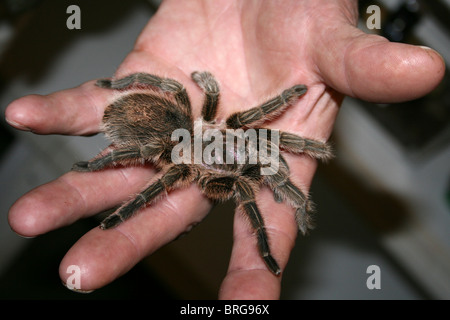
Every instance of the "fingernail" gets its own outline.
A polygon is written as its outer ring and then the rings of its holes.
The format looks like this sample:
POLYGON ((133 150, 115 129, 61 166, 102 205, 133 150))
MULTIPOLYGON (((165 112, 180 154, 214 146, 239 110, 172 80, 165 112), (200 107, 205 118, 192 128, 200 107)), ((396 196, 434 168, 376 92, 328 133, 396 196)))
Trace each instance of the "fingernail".
POLYGON ((22 238, 27 239, 32 239, 37 237, 35 236, 24 236, 17 233, 16 234, 22 238))
POLYGON ((427 46, 425 46, 419 45, 418 47, 428 51, 430 51, 436 54, 441 57, 442 60, 444 60, 442 56, 439 52, 434 49, 427 46))
POLYGON ((6 118, 7 119, 5 119, 8 124, 17 129, 25 131, 31 131, 31 129, 25 126, 14 121, 10 120, 6 118))
POLYGON ((86 290, 78 289, 71 285, 70 286, 66 283, 62 281, 62 283, 65 287, 71 291, 78 293, 87 294, 91 293, 96 290, 86 290))
POLYGON ((18 233, 10 227, 10 230, 20 237, 26 239, 32 239, 38 237, 36 236, 25 236, 21 234, 18 233))

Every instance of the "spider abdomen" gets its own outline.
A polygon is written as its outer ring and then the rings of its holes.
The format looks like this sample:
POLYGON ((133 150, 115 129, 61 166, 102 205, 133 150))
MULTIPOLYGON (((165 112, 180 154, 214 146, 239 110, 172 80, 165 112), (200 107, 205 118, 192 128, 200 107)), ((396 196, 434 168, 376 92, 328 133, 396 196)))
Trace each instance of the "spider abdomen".
POLYGON ((103 121, 103 130, 107 136, 117 145, 146 145, 162 138, 169 138, 174 130, 182 128, 192 132, 192 120, 189 115, 180 112, 176 102, 169 98, 164 96, 145 93, 134 93, 122 97, 107 107, 104 114, 103 121))

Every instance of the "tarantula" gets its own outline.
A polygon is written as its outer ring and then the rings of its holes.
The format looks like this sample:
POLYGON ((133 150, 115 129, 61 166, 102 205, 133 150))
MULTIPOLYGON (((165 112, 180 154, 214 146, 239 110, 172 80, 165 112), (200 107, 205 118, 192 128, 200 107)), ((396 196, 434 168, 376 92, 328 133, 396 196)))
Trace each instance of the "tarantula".
POLYGON ((267 186, 273 191, 276 202, 285 201, 294 208, 296 221, 302 234, 312 227, 311 217, 312 205, 308 197, 289 179, 289 168, 278 148, 294 154, 305 154, 318 159, 328 159, 333 155, 328 144, 281 131, 261 128, 259 125, 276 117, 308 90, 305 85, 296 85, 258 106, 231 115, 224 121, 215 119, 220 97, 219 85, 210 72, 193 72, 191 77, 204 93, 202 116, 194 121, 189 97, 183 85, 172 79, 144 73, 137 73, 115 80, 103 79, 96 82, 99 87, 121 91, 125 93, 105 109, 102 130, 112 143, 108 150, 89 161, 76 162, 72 169, 76 171, 96 171, 119 164, 126 165, 142 162, 150 162, 163 172, 162 177, 151 183, 132 199, 126 202, 101 222, 101 229, 112 228, 129 218, 139 210, 171 190, 185 187, 196 181, 204 196, 214 201, 223 201, 233 198, 241 210, 248 216, 255 233, 259 252, 270 271, 277 275, 281 272, 279 265, 272 256, 264 222, 254 198, 262 186, 267 186), (204 142, 207 131, 214 136, 215 148, 201 144, 199 149, 195 142, 204 142), (276 155, 276 166, 269 162, 268 153, 276 155), (179 129, 188 133, 190 137, 173 135, 179 129), (194 151, 194 161, 188 157, 194 151), (245 144, 232 143, 239 139, 245 144), (246 133, 253 129, 252 135, 246 133), (195 157, 196 151, 200 158, 195 157), (268 170, 263 174, 262 169, 268 170), (182 142, 186 143, 180 148, 182 142))

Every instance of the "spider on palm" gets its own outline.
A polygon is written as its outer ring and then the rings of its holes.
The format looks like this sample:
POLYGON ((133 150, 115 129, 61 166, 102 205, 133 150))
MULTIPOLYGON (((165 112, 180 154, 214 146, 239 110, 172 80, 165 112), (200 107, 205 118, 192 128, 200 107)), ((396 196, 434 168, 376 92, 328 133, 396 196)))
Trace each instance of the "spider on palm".
POLYGON ((289 168, 281 153, 277 153, 275 170, 269 166, 268 154, 280 149, 295 154, 305 154, 317 159, 327 159, 333 156, 328 144, 286 132, 258 127, 263 123, 276 117, 307 91, 305 85, 297 85, 285 90, 279 95, 251 109, 230 115, 226 120, 217 121, 215 117, 219 102, 220 93, 217 82, 210 72, 193 72, 191 77, 204 92, 204 99, 201 118, 194 121, 191 111, 190 99, 183 85, 174 80, 144 73, 136 73, 116 80, 102 79, 97 82, 98 87, 126 92, 105 109, 102 130, 112 142, 109 150, 88 161, 76 162, 72 169, 76 171, 96 171, 119 164, 128 165, 143 162, 149 162, 162 171, 162 177, 149 184, 131 200, 127 201, 101 222, 101 228, 106 229, 114 227, 128 219, 140 209, 151 203, 171 190, 186 187, 195 181, 204 195, 214 201, 223 201, 234 198, 238 208, 247 215, 255 233, 259 252, 270 271, 277 275, 282 271, 271 253, 264 222, 254 198, 262 186, 267 186, 272 190, 276 201, 280 202, 284 201, 294 208, 296 221, 301 232, 306 233, 312 226, 311 218, 312 204, 308 197, 289 179, 289 168), (200 142, 204 140, 203 134, 214 129, 220 135, 214 135, 216 148, 210 149, 209 157, 201 157, 200 161, 193 161, 186 157, 191 150, 177 148, 178 152, 174 152, 181 139, 173 139, 173 134, 178 128, 187 131, 194 144, 187 144, 188 148, 204 156, 208 147, 202 144, 199 150, 194 143, 199 140, 197 134, 200 129, 200 142), (245 144, 227 143, 243 137, 245 144), (174 161, 174 154, 182 157, 185 161, 174 161), (254 135, 247 134, 248 130, 253 130, 254 135), (262 169, 268 169, 268 173, 262 174, 262 169))

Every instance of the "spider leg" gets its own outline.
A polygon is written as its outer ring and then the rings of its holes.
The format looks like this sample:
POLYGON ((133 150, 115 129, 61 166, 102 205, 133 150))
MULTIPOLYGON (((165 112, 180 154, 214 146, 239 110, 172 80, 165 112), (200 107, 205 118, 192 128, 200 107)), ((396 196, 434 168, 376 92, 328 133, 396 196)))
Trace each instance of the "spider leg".
POLYGON ((265 170, 264 179, 264 183, 273 190, 275 201, 280 202, 285 201, 293 207, 296 211, 295 216, 299 229, 304 235, 308 230, 313 228, 311 216, 313 209, 312 203, 309 199, 289 178, 290 173, 288 165, 282 154, 279 151, 273 154, 274 149, 282 148, 295 154, 306 153, 314 158, 325 159, 331 158, 332 154, 330 147, 325 143, 310 139, 306 139, 296 135, 284 132, 279 132, 278 130, 264 129, 270 131, 271 134, 264 137, 259 136, 259 148, 260 162, 265 170), (274 141, 274 133, 280 134, 274 141), (274 159, 278 164, 273 166, 274 159), (270 168, 266 165, 270 162, 270 168), (268 161, 269 157, 270 152, 270 161, 268 161))
POLYGON ((133 160, 142 159, 150 159, 160 153, 160 148, 153 146, 145 145, 147 146, 132 146, 114 149, 111 150, 105 154, 88 161, 81 161, 74 164, 72 168, 73 171, 88 172, 97 171, 112 165, 116 163, 122 163, 133 160))
POLYGON ((211 73, 207 72, 193 72, 191 75, 192 78, 197 84, 205 93, 205 97, 202 109, 202 116, 206 121, 210 121, 214 120, 216 113, 219 100, 220 92, 219 87, 217 82, 211 73))
POLYGON ((151 184, 142 191, 132 200, 119 207, 119 209, 104 219, 100 225, 101 229, 107 229, 115 227, 129 218, 141 208, 146 205, 152 202, 163 193, 178 186, 189 183, 193 180, 193 176, 191 168, 187 165, 182 164, 180 165, 174 165, 168 169, 166 173, 159 179, 151 184))
POLYGON ((113 89, 126 89, 136 84, 139 85, 149 86, 153 86, 158 88, 165 92, 173 94, 176 100, 186 114, 190 116, 191 110, 191 106, 190 102, 189 97, 186 90, 182 84, 175 80, 168 78, 163 78, 155 75, 144 73, 135 73, 119 79, 110 80, 112 79, 101 79, 97 81, 96 85, 102 88, 113 89))
POLYGON ((312 139, 304 138, 295 134, 290 133, 283 131, 271 129, 262 128, 258 128, 259 137, 262 141, 266 140, 267 142, 265 146, 269 152, 273 148, 280 148, 288 152, 295 154, 306 154, 316 159, 323 160, 330 160, 333 156, 333 152, 331 146, 327 143, 312 139), (279 141, 273 141, 271 144, 272 138, 278 134, 279 141), (266 137, 261 137, 261 130, 266 130, 266 137))
POLYGON ((306 194, 301 191, 289 178, 289 170, 285 160, 280 153, 280 166, 278 171, 271 175, 264 176, 265 182, 274 193, 274 197, 277 202, 285 201, 296 210, 295 217, 299 230, 304 234, 306 234, 308 230, 313 228, 312 214, 313 212, 313 205, 306 194))
POLYGON ((314 223, 312 217, 314 211, 314 207, 312 202, 307 195, 302 192, 289 178, 284 183, 278 186, 274 192, 277 192, 286 202, 290 203, 291 206, 295 208, 295 218, 299 229, 304 235, 308 233, 308 230, 314 229, 314 223))
POLYGON ((304 153, 314 158, 322 160, 327 160, 333 158, 333 154, 330 144, 311 139, 304 138, 294 134, 286 132, 280 131, 280 139, 279 143, 281 148, 291 153, 298 154, 304 153))
POLYGON ((250 184, 243 179, 238 179, 235 183, 235 193, 239 206, 248 217, 256 233, 258 249, 262 258, 271 272, 278 276, 281 272, 281 270, 278 264, 271 254, 264 222, 255 201, 255 194, 250 184))
POLYGON ((234 185, 237 177, 230 175, 203 175, 198 179, 198 184, 204 194, 208 198, 215 201, 225 201, 231 198, 233 194, 234 185))
POLYGON ((305 85, 297 85, 285 90, 279 95, 258 106, 245 111, 235 113, 228 117, 226 121, 228 127, 235 129, 248 126, 254 126, 272 118, 284 111, 294 100, 306 93, 307 89, 305 85))

